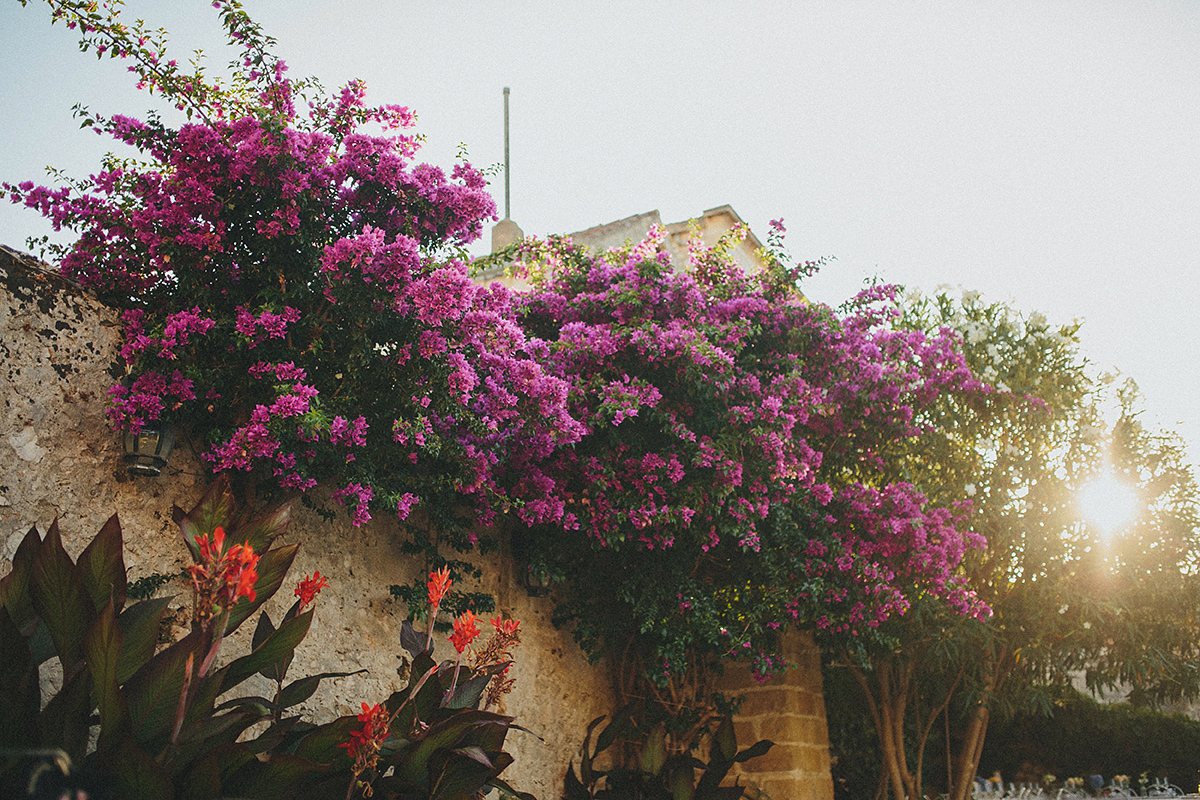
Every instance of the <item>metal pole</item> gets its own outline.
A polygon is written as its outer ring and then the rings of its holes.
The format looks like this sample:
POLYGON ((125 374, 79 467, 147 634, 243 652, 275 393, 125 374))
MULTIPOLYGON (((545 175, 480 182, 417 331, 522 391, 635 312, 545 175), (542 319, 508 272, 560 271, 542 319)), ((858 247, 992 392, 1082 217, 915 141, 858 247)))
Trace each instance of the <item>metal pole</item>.
POLYGON ((504 103, 504 171, 505 179, 505 219, 511 218, 510 211, 510 161, 509 138, 509 99, 510 91, 509 87, 504 87, 503 91, 504 103))

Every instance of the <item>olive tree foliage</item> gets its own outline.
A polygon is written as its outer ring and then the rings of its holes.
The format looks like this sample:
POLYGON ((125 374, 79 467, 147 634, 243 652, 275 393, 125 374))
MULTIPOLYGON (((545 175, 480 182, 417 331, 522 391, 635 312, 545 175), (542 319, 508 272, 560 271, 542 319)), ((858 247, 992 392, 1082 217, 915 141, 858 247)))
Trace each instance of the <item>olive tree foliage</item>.
POLYGON ((1080 676, 1093 691, 1129 685, 1135 698, 1147 702, 1197 694, 1197 487, 1178 437, 1145 427, 1135 386, 1110 377, 1093 378, 1079 350, 1078 324, 1051 326, 1041 314, 1024 314, 966 291, 961 297, 908 295, 906 323, 921 329, 951 327, 959 332, 968 366, 994 390, 983 394, 945 393, 923 411, 924 434, 897 444, 886 456, 889 467, 939 503, 969 500, 969 525, 988 540, 986 549, 969 553, 962 566, 969 586, 994 610, 991 616, 951 614, 936 597, 919 597, 909 614, 886 621, 875 638, 822 636, 833 670, 845 670, 860 689, 878 736, 881 791, 898 798, 922 796, 931 739, 947 749, 945 770, 937 776, 953 800, 969 797, 991 716, 1022 710, 1052 711, 1054 697, 1080 676), (1106 471, 1137 493, 1138 518, 1110 539, 1083 518, 1077 499, 1082 488, 1106 471))

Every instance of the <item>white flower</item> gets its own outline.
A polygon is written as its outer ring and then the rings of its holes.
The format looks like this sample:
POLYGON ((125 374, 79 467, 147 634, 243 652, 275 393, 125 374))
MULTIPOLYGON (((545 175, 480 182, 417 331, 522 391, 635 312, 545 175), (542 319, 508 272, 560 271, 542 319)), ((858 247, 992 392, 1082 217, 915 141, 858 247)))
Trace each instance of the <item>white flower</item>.
POLYGON ((1010 388, 1006 383, 1002 381, 998 381, 995 385, 995 387, 998 391, 1003 393, 1007 393, 1012 392, 1010 388))
POLYGON ((968 497, 972 497, 976 495, 977 491, 977 487, 972 483, 966 483, 963 488, 965 493, 968 497))
POLYGON ((971 304, 975 302, 980 298, 981 294, 978 290, 964 290, 962 294, 962 300, 964 304, 971 304))
POLYGON ((1027 328, 1032 329, 1041 329, 1046 327, 1047 323, 1047 318, 1041 313, 1036 311, 1031 313, 1028 319, 1027 328))

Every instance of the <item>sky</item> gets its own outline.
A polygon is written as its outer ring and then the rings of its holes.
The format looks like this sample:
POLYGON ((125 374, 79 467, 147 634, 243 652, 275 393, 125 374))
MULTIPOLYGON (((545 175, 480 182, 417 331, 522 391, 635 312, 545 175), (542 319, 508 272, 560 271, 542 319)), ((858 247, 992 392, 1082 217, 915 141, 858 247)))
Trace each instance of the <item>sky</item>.
MULTIPOLYGON (((1146 422, 1180 432, 1200 458, 1200 283, 1200 4, 1163 1, 894 2, 549 0, 498 2, 411 0, 244 0, 247 11, 274 37, 294 76, 315 75, 332 91, 353 77, 367 81, 370 101, 410 106, 427 141, 419 158, 449 168, 462 145, 477 166, 503 162, 503 87, 510 87, 512 216, 528 234, 568 233, 657 208, 669 223, 727 203, 764 239, 770 219, 783 218, 794 257, 832 260, 804 289, 811 298, 837 305, 874 276, 912 288, 961 287, 1060 323, 1082 320, 1083 347, 1095 370, 1115 370, 1136 380, 1145 395, 1146 422)), ((47 5, 0 0, 0 103, 5 121, 0 140, 0 180, 44 179, 47 164, 79 177, 94 171, 110 143, 78 128, 70 109, 81 102, 98 112, 137 114, 152 106, 119 63, 78 53, 73 32, 50 24, 47 5)), ((172 54, 182 59, 201 47, 214 69, 227 63, 215 15, 205 0, 128 0, 128 14, 171 30, 172 54)), ((16 247, 50 229, 34 212, 0 204, 0 242, 16 247)), ((496 178, 495 195, 503 205, 503 179, 496 178)))

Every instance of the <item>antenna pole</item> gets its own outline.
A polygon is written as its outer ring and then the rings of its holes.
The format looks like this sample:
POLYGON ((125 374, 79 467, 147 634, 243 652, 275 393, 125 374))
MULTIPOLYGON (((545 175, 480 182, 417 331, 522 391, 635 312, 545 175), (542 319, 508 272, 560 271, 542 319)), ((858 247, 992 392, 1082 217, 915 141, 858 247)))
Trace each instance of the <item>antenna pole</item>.
POLYGON ((509 99, 510 91, 509 87, 503 87, 504 109, 504 165, 505 187, 505 218, 510 219, 510 159, 509 136, 509 99))

